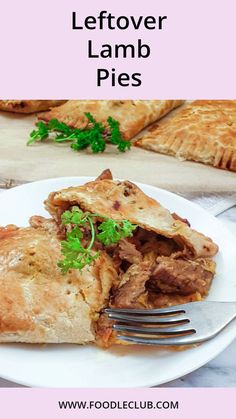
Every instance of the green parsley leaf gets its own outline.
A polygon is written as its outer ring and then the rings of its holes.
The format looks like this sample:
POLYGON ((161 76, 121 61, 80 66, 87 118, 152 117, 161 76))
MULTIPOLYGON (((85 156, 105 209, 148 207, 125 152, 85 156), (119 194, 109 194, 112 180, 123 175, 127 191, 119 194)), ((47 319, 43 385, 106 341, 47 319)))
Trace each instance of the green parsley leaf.
POLYGON ((37 128, 31 132, 29 142, 28 140, 27 145, 31 145, 37 141, 42 141, 48 138, 56 143, 71 142, 71 148, 76 151, 79 151, 90 147, 93 153, 97 153, 104 152, 106 148, 106 141, 110 142, 115 145, 120 152, 124 152, 130 149, 131 145, 130 141, 123 140, 122 137, 119 126, 120 126, 119 122, 110 117, 107 120, 108 129, 101 123, 96 121, 94 117, 88 111, 85 115, 88 121, 86 127, 83 129, 72 128, 56 119, 52 119, 47 123, 40 121, 36 124, 37 128))
POLYGON ((71 135, 73 132, 72 128, 71 128, 67 125, 61 122, 60 123, 57 119, 53 119, 48 122, 48 130, 51 131, 56 131, 66 135, 67 136, 71 135))
POLYGON ((39 141, 43 141, 44 139, 48 138, 49 132, 47 125, 44 122, 40 121, 36 123, 37 128, 38 128, 37 130, 33 130, 30 135, 30 139, 28 140, 27 145, 30 145, 39 140, 39 141))
POLYGON ((70 269, 77 269, 82 270, 86 265, 90 265, 99 255, 98 251, 95 253, 91 250, 94 243, 95 237, 95 231, 93 223, 90 214, 84 213, 76 208, 72 208, 72 211, 65 211, 61 217, 63 225, 71 225, 76 226, 66 233, 66 240, 61 241, 61 252, 64 258, 58 262, 58 266, 61 269, 62 273, 66 273, 70 269), (91 239, 88 247, 84 247, 81 241, 83 238, 83 232, 80 227, 86 227, 89 226, 91 233, 91 239))
POLYGON ((68 272, 71 269, 75 269, 82 270, 85 266, 89 265, 99 256, 98 252, 93 255, 92 254, 87 252, 88 253, 77 253, 76 257, 75 255, 69 257, 67 253, 66 252, 66 257, 58 262, 58 266, 64 274, 68 272))
POLYGON ((99 241, 106 246, 117 243, 121 238, 131 237, 133 232, 136 228, 137 226, 130 223, 128 220, 116 221, 112 219, 107 219, 107 220, 100 224, 98 228, 98 230, 102 232, 100 233, 96 236, 99 241))
POLYGON ((72 227, 72 229, 66 232, 66 239, 61 242, 61 251, 63 258, 58 262, 58 266, 64 274, 70 269, 77 269, 82 270, 85 266, 89 265, 99 256, 99 252, 92 250, 94 243, 96 239, 106 246, 116 243, 122 238, 132 236, 133 232, 137 226, 131 223, 127 220, 116 221, 101 215, 89 213, 85 213, 77 207, 73 207, 71 211, 68 210, 63 213, 61 218, 63 225, 72 227), (91 238, 87 247, 84 247, 82 242, 84 235, 84 229, 89 228, 91 234, 91 238), (95 226, 94 225, 97 220, 97 218, 105 220, 97 227, 100 233, 96 234, 95 226))
POLYGON ((119 126, 120 126, 120 123, 112 118, 113 117, 108 117, 107 121, 110 128, 110 142, 118 146, 118 150, 122 152, 125 152, 126 150, 131 148, 131 142, 129 141, 123 140, 122 137, 119 126))
POLYGON ((89 122, 90 123, 92 124, 94 129, 102 133, 103 132, 105 131, 105 127, 102 124, 102 123, 97 122, 93 116, 89 112, 85 112, 85 116, 86 116, 89 122))
POLYGON ((62 224, 66 225, 67 224, 73 224, 78 225, 85 226, 86 222, 86 217, 84 213, 78 209, 77 208, 73 208, 72 211, 66 211, 62 214, 61 221, 62 219, 62 224))

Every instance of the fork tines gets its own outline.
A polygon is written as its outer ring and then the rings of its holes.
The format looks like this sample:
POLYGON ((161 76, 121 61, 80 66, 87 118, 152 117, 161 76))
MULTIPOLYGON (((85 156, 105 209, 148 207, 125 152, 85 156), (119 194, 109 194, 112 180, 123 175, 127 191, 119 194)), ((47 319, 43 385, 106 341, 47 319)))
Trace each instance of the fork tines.
POLYGON ((161 315, 159 316, 166 315, 170 315, 182 313, 185 313, 184 305, 180 305, 182 306, 174 306, 166 308, 156 309, 140 309, 120 308, 108 308, 104 309, 104 313, 111 314, 115 313, 120 314, 125 314, 129 313, 136 314, 161 315))
POLYGON ((195 333, 194 329, 190 327, 189 320, 186 316, 184 308, 172 307, 168 308, 146 310, 140 309, 111 309, 109 308, 104 310, 109 319, 116 322, 112 327, 114 331, 123 333, 117 335, 117 338, 124 341, 149 345, 173 345, 186 344, 186 338, 195 333))
POLYGON ((107 314, 109 319, 113 321, 113 330, 120 333, 116 337, 121 340, 129 342, 150 345, 191 345, 209 340, 214 337, 236 318, 236 302, 232 301, 227 302, 209 301, 195 301, 175 306, 158 309, 123 309, 111 308, 105 309, 105 313, 107 314))

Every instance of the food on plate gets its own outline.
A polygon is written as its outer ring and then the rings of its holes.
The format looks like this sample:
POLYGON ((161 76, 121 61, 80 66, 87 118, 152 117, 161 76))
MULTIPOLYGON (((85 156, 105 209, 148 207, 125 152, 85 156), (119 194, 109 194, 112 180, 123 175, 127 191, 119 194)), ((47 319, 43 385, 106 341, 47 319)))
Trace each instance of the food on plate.
POLYGON ((171 155, 183 160, 191 160, 211 165, 215 167, 232 171, 236 171, 236 101, 224 100, 198 100, 190 104, 184 109, 180 111, 172 118, 168 120, 163 120, 152 126, 144 136, 136 141, 136 145, 143 148, 165 154, 171 155))
POLYGON ((110 117, 119 122, 123 140, 129 140, 132 138, 150 124, 156 121, 168 113, 173 109, 181 105, 185 101, 179 100, 96 100, 69 100, 67 103, 51 110, 51 111, 43 113, 39 115, 40 120, 49 121, 52 119, 56 119, 73 128, 82 129, 86 127, 87 121, 85 113, 91 113, 98 122, 107 125, 107 119, 110 117))
POLYGON ((17 113, 23 113, 28 114, 48 110, 53 107, 58 106, 66 102, 65 100, 0 100, 0 110, 5 111, 17 113))
POLYGON ((108 304, 110 289, 117 276, 110 257, 104 251, 100 251, 99 256, 92 265, 88 266, 82 271, 72 270, 66 274, 62 274, 56 263, 60 257, 60 240, 58 234, 58 228, 55 222, 51 220, 46 220, 41 217, 33 217, 30 221, 32 227, 24 228, 19 228, 12 226, 0 229, 0 342, 54 343, 62 342, 83 344, 95 340, 94 323, 98 320, 100 311, 108 304))
POLYGON ((47 139, 49 139, 56 143, 69 142, 72 149, 78 151, 91 147, 93 153, 103 152, 106 147, 106 143, 109 142, 117 146, 117 148, 120 152, 124 152, 131 147, 131 142, 128 140, 123 140, 119 127, 119 122, 110 117, 107 118, 107 127, 100 122, 97 122, 93 116, 89 113, 85 113, 85 116, 87 123, 85 127, 81 129, 76 128, 72 128, 62 122, 60 122, 56 119, 53 119, 46 123, 42 121, 38 121, 36 124, 37 129, 33 130, 30 134, 30 137, 27 143, 27 146, 39 141, 41 142, 47 139))
POLYGON ((0 258, 1 262, 0 289, 0 342, 56 342, 83 343, 94 342, 103 347, 108 347, 114 343, 118 343, 111 322, 103 312, 104 307, 133 308, 146 308, 163 307, 184 302, 200 300, 207 295, 215 273, 215 264, 213 257, 218 251, 218 246, 209 238, 191 228, 189 222, 176 214, 172 214, 159 203, 145 194, 134 184, 128 181, 113 180, 111 172, 107 169, 95 180, 78 187, 71 187, 50 193, 44 204, 51 217, 47 219, 40 216, 33 216, 30 220, 30 227, 20 228, 13 226, 2 227, 0 231, 0 258))

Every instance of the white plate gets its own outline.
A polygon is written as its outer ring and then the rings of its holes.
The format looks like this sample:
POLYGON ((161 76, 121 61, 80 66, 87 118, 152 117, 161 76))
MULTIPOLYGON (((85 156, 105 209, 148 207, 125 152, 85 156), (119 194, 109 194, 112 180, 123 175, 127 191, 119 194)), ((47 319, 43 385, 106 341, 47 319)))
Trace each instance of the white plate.
MULTIPOLYGON (((227 347, 236 336, 236 322, 233 322, 219 335, 212 340, 198 347, 180 351, 175 351, 137 346, 128 348, 124 347, 118 347, 108 350, 103 350, 91 345, 86 346, 66 345, 49 345, 45 346, 14 344, 0 344, 0 376, 13 381, 30 386, 47 387, 134 387, 159 385, 180 377, 200 367, 212 359, 227 347)), ((234 237, 229 231, 225 230, 219 221, 198 206, 178 196, 163 190, 143 184, 138 184, 144 192, 161 202, 167 208, 190 220, 192 227, 213 238, 220 248, 220 252, 216 259, 217 263, 217 273, 210 291, 209 300, 236 301, 236 245, 234 237)), ((78 178, 71 177, 46 180, 28 184, 18 187, 0 194, 0 225, 14 223, 20 226, 27 226, 29 216, 34 214, 47 215, 43 207, 43 202, 50 192, 65 187, 82 184, 91 178, 82 177, 78 178)))

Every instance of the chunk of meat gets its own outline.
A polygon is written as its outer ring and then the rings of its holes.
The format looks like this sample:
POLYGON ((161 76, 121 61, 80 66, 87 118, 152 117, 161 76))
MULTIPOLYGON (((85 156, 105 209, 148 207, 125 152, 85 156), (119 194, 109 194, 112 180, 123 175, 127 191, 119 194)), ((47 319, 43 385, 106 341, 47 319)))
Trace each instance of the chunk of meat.
POLYGON ((109 180, 113 180, 113 177, 111 172, 110 169, 105 169, 95 180, 95 181, 108 179, 109 180))
POLYGON ((152 273, 152 270, 155 263, 155 255, 151 254, 144 258, 139 264, 135 264, 131 265, 125 273, 121 277, 120 287, 116 290, 113 296, 112 303, 112 307, 122 308, 135 307, 139 306, 138 299, 146 290, 145 286, 147 281, 149 280, 152 273))
POLYGON ((131 263, 132 264, 138 264, 142 259, 142 253, 137 250, 135 245, 127 240, 128 239, 121 239, 119 242, 119 251, 118 249, 119 256, 121 260, 125 260, 131 263))
POLYGON ((154 270, 151 278, 147 286, 151 289, 161 291, 162 293, 169 294, 187 295, 198 292, 203 296, 207 294, 213 278, 215 270, 215 262, 209 259, 198 259, 194 261, 191 260, 177 259, 165 257, 159 257, 157 260, 157 264, 154 270))

